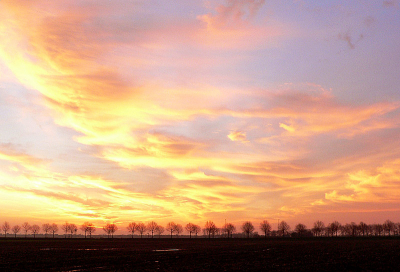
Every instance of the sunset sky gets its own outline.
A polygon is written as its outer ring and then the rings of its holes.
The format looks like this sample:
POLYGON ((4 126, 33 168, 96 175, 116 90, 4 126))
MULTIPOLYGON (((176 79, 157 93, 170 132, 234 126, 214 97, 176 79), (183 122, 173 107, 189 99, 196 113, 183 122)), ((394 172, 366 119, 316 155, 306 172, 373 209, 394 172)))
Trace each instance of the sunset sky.
POLYGON ((173 221, 183 224, 191 222, 204 226, 205 221, 212 220, 221 227, 225 220, 238 225, 248 219, 257 226, 261 220, 268 219, 276 230, 277 220, 286 220, 292 227, 300 222, 310 227, 315 220, 325 221, 380 223, 387 219, 399 222, 400 207, 400 1, 357 0, 353 1, 269 0, 161 1, 143 0, 86 1, 0 0, 0 221, 40 223, 69 221, 78 224, 87 221, 100 225, 110 221, 125 226, 132 221, 166 223, 173 221))

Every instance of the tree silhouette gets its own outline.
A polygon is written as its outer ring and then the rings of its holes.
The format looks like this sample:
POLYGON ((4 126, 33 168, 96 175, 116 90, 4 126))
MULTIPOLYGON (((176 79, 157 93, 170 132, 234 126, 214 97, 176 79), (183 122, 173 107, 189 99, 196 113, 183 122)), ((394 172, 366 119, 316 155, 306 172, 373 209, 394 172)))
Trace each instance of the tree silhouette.
POLYGON ((373 234, 373 225, 369 224, 367 226, 367 234, 368 236, 372 236, 373 234))
POLYGON ((247 235, 247 238, 249 238, 250 234, 253 233, 254 229, 255 229, 253 225, 250 221, 247 221, 243 223, 241 228, 243 232, 247 235))
POLYGON ((46 223, 42 225, 42 229, 45 233, 45 238, 47 238, 47 234, 50 230, 51 232, 51 225, 48 223, 46 223))
POLYGON ((318 220, 315 222, 314 223, 314 227, 312 228, 312 232, 313 232, 315 236, 321 236, 323 231, 325 227, 324 223, 322 221, 318 220))
POLYGON ((143 234, 146 230, 146 226, 145 224, 140 222, 140 223, 137 224, 136 230, 140 233, 142 239, 143 234))
POLYGON ((110 237, 110 235, 112 239, 113 237, 113 235, 118 229, 117 225, 113 223, 107 223, 106 226, 103 227, 103 229, 107 234, 109 239, 110 237))
POLYGON ((68 228, 71 235, 71 239, 72 237, 75 232, 76 235, 78 228, 75 224, 69 224, 68 228))
POLYGON ((166 227, 166 230, 170 232, 170 237, 172 238, 173 233, 176 231, 176 225, 177 227, 176 223, 172 222, 169 222, 166 227))
POLYGON ((351 236, 351 232, 352 233, 350 224, 346 223, 346 224, 341 226, 339 230, 340 230, 342 236, 351 236))
POLYGON ((295 232, 298 233, 299 236, 303 236, 307 231, 307 229, 306 225, 305 225, 301 223, 300 223, 296 225, 295 228, 295 232))
POLYGON ((214 235, 216 230, 216 226, 214 222, 210 221, 207 221, 205 225, 205 228, 204 229, 210 240, 212 234, 213 235, 214 235))
POLYGON ((25 239, 27 236, 28 231, 30 231, 31 227, 28 222, 24 222, 22 225, 22 227, 25 233, 25 239))
POLYGON ((332 237, 335 234, 337 237, 341 224, 337 221, 333 221, 335 222, 330 223, 328 226, 329 231, 332 233, 332 237))
POLYGON ((135 222, 131 222, 127 227, 127 229, 131 234, 133 239, 133 237, 134 233, 136 229, 137 225, 135 222))
POLYGON ((80 229, 84 232, 85 238, 87 237, 87 233, 89 233, 90 234, 90 238, 91 238, 91 233, 93 232, 94 226, 92 223, 86 222, 81 225, 80 229))
POLYGON ((194 232, 197 238, 198 233, 201 232, 201 227, 197 225, 195 225, 194 228, 194 232))
POLYGON ((383 228, 386 233, 388 233, 389 237, 391 234, 391 232, 393 232, 395 228, 395 223, 391 222, 393 221, 387 220, 386 220, 383 225, 383 228))
POLYGON ((358 227, 360 232, 362 235, 362 236, 366 236, 365 235, 368 231, 368 225, 366 223, 362 222, 360 222, 358 227))
POLYGON ((5 234, 5 239, 7 235, 7 231, 9 231, 11 227, 10 228, 10 224, 6 221, 5 221, 1 228, 3 229, 1 230, 3 230, 5 234))
POLYGON ((87 234, 87 230, 86 225, 87 222, 83 223, 79 228, 83 233, 84 231, 84 238, 86 239, 87 234))
POLYGON ((285 234, 288 234, 290 230, 290 227, 287 222, 286 222, 282 220, 278 225, 278 232, 281 233, 282 236, 285 236, 285 234))
POLYGON ((51 231, 54 239, 54 237, 56 232, 58 232, 58 225, 54 223, 52 224, 51 225, 51 231))
POLYGON ((12 227, 12 231, 14 234, 16 239, 17 232, 18 233, 19 233, 21 229, 22 228, 18 225, 16 225, 12 227))
POLYGON ((156 222, 152 221, 150 222, 149 222, 147 226, 147 230, 151 232, 151 236, 153 239, 154 233, 158 225, 156 222))
POLYGON ((348 226, 350 228, 351 236, 357 236, 358 232, 358 228, 359 229, 357 224, 355 222, 351 222, 348 226))
POLYGON ((32 225, 30 229, 35 239, 36 234, 39 232, 40 228, 40 226, 35 224, 33 225, 32 225))
POLYGON ((192 232, 193 234, 195 231, 195 227, 196 225, 192 223, 188 223, 185 227, 185 228, 189 233, 191 239, 192 232))
POLYGON ((224 230, 227 234, 227 237, 230 238, 235 230, 236 230, 236 227, 231 223, 227 223, 226 225, 225 223, 224 230))
POLYGON ((165 231, 164 227, 163 227, 160 225, 158 225, 155 231, 155 232, 159 237, 160 239, 161 234, 165 231))
POLYGON ((92 238, 92 234, 96 232, 96 227, 92 224, 94 223, 88 223, 87 228, 88 234, 89 232, 89 236, 90 240, 92 238))
POLYGON ((175 228, 175 232, 177 236, 183 232, 183 228, 181 224, 176 224, 175 228))
POLYGON ((374 224, 373 226, 373 230, 375 235, 380 236, 382 234, 383 230, 383 225, 381 224, 374 224))
POLYGON ((65 222, 61 227, 65 234, 65 238, 67 238, 67 233, 68 233, 70 229, 69 224, 68 222, 65 222))
POLYGON ((267 236, 271 232, 271 228, 272 229, 270 224, 267 220, 263 220, 260 224, 260 228, 264 233, 266 239, 267 236))

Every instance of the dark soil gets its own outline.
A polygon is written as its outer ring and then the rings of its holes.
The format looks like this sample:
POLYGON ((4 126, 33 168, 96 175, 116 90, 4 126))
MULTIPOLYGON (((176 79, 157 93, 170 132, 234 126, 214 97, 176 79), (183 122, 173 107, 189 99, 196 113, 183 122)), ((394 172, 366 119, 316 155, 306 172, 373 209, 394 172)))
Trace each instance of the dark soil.
POLYGON ((339 238, 279 239, 205 239, 201 238, 191 239, 168 239, 164 238, 158 239, 15 239, 0 239, 0 271, 400 271, 400 239, 396 237, 372 238, 339 238))

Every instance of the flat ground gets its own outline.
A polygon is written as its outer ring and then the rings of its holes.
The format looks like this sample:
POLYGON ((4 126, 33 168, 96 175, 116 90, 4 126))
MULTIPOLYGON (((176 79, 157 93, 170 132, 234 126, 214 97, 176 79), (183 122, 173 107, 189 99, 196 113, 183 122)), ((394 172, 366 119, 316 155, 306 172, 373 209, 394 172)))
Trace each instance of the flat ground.
POLYGON ((141 239, 15 239, 9 238, 0 240, 0 271, 400 271, 400 237, 387 237, 373 238, 330 238, 286 239, 207 239, 200 238, 190 239, 145 238, 141 239))

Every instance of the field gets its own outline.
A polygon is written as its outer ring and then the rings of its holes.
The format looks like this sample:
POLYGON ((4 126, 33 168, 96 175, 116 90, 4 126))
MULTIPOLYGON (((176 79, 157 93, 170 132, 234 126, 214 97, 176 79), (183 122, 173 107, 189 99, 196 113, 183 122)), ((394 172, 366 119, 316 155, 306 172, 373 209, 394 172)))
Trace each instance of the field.
POLYGON ((262 270, 267 271, 400 271, 400 239, 396 237, 388 237, 374 238, 324 238, 294 239, 206 239, 202 238, 190 239, 179 238, 143 239, 15 239, 9 238, 0 240, 0 271, 258 271, 262 270))

